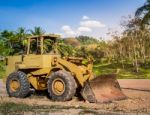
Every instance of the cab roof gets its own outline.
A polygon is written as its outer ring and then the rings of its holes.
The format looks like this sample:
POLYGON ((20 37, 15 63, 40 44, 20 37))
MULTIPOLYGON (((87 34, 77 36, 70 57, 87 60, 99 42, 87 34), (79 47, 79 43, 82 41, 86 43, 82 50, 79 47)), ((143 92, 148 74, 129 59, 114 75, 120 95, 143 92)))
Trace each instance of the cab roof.
POLYGON ((33 39, 41 37, 48 39, 56 39, 60 38, 60 35, 54 34, 47 34, 45 35, 37 35, 28 37, 28 39, 33 39))

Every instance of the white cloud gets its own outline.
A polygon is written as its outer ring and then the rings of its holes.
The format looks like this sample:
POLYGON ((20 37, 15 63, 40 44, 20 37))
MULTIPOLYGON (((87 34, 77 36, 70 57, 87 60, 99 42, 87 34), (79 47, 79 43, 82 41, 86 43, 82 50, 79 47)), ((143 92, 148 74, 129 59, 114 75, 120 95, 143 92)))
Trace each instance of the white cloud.
POLYGON ((86 20, 91 19, 89 17, 84 15, 82 18, 84 20, 86 20))
POLYGON ((105 27, 105 24, 103 24, 99 21, 93 20, 89 20, 85 21, 81 21, 80 24, 80 25, 84 27, 95 28, 100 28, 105 27))
POLYGON ((91 28, 87 27, 79 27, 77 30, 77 31, 82 32, 91 32, 93 30, 91 28))
POLYGON ((80 20, 80 24, 76 27, 78 28, 72 29, 71 26, 67 25, 62 26, 62 28, 61 28, 63 31, 63 37, 74 37, 80 35, 86 35, 90 36, 97 37, 97 38, 101 36, 100 35, 102 30, 100 32, 100 29, 105 27, 105 24, 104 24, 99 21, 90 19, 88 16, 83 16, 81 22, 80 20))
POLYGON ((66 25, 64 25, 63 27, 62 25, 62 30, 63 30, 65 35, 64 36, 72 37, 75 36, 76 33, 72 30, 70 26, 66 25))

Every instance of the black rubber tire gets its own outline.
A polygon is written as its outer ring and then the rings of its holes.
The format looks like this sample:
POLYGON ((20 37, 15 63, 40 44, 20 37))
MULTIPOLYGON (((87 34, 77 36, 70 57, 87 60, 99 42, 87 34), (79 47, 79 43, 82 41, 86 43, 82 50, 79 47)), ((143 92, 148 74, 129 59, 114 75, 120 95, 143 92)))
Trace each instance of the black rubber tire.
POLYGON ((50 77, 49 76, 48 85, 48 92, 51 99, 55 101, 66 101, 71 100, 74 95, 75 95, 76 91, 76 86, 77 88, 76 82, 72 75, 69 73, 65 71, 61 71, 62 70, 52 73, 50 77), (60 95, 57 95, 53 92, 52 87, 53 82, 55 79, 59 79, 58 78, 62 80, 63 80, 63 81, 65 84, 65 88, 64 92, 60 95))
POLYGON ((11 73, 8 77, 6 83, 6 88, 7 92, 10 97, 23 98, 24 98, 29 94, 30 88, 30 84, 28 80, 27 81, 27 76, 24 72, 18 71, 17 72, 11 73), (11 90, 10 85, 11 80, 18 80, 20 84, 20 88, 18 90, 14 91, 11 90))

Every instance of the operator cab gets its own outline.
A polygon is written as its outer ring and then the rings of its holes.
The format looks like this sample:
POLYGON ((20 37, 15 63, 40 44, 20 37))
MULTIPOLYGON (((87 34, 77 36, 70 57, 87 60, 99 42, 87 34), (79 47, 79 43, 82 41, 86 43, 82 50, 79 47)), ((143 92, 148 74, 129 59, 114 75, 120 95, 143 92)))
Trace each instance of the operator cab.
POLYGON ((59 35, 49 34, 50 35, 35 36, 29 37, 28 40, 27 55, 32 54, 56 54, 58 53, 57 48, 57 39, 61 37, 59 35))

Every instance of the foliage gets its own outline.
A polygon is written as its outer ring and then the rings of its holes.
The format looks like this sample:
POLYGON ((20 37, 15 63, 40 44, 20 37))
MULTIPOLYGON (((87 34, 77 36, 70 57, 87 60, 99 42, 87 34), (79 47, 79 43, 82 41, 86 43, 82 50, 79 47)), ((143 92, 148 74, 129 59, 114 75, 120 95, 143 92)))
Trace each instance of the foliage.
POLYGON ((85 45, 94 44, 98 42, 98 40, 92 37, 86 36, 80 36, 75 38, 83 45, 85 45))
POLYGON ((42 35, 46 32, 40 27, 34 27, 34 30, 30 30, 31 34, 34 35, 42 35))
POLYGON ((139 8, 137 10, 135 14, 136 17, 139 18, 139 16, 142 20, 142 24, 149 24, 150 20, 150 0, 147 0, 145 4, 139 8))
POLYGON ((129 62, 133 64, 133 68, 134 67, 136 72, 138 72, 138 71, 140 64, 145 63, 145 61, 149 59, 150 57, 150 38, 149 29, 147 28, 141 29, 140 25, 139 24, 135 18, 128 20, 128 23, 122 27, 126 28, 125 29, 125 30, 122 34, 122 36, 119 36, 115 34, 113 34, 114 40, 111 48, 113 53, 113 57, 118 63, 122 63, 122 67, 124 68, 124 63, 129 62))
POLYGON ((59 53, 60 52, 62 56, 74 56, 76 52, 76 50, 73 46, 69 45, 66 45, 66 44, 62 42, 63 43, 59 43, 58 48, 59 53))
POLYGON ((22 52, 26 49, 27 43, 27 37, 31 36, 32 35, 41 35, 45 33, 44 30, 43 30, 39 27, 35 27, 34 30, 26 30, 25 28, 21 27, 19 28, 15 31, 12 31, 4 30, 1 32, 0 33, 0 55, 11 55, 16 54, 22 52))

